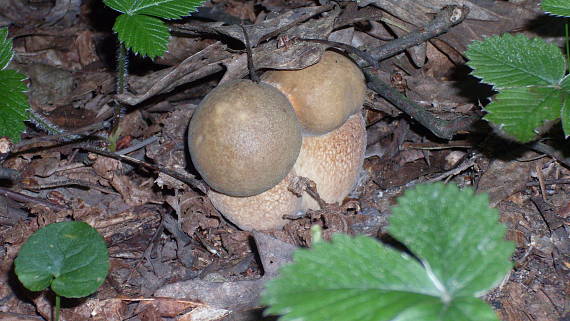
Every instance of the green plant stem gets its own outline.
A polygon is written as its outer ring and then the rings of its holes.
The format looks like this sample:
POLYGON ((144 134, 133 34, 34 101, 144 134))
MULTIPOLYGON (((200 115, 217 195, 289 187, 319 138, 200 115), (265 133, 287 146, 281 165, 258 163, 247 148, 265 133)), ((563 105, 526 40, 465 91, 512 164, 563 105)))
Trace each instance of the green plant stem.
POLYGON ((39 113, 32 109, 29 109, 29 121, 33 123, 36 127, 43 130, 52 135, 65 133, 64 132, 64 130, 60 128, 56 125, 54 124, 45 117, 39 113))
MULTIPOLYGON (((119 95, 123 94, 126 90, 128 73, 128 69, 127 50, 124 44, 120 42, 119 48, 117 54, 117 94, 119 95)), ((123 105, 117 101, 114 111, 114 116, 113 127, 109 137, 116 137, 117 139, 120 134, 119 129, 119 124, 124 112, 123 105)), ((111 147, 111 150, 114 151, 114 147, 111 147)))
POLYGON ((125 46, 121 43, 118 50, 117 57, 117 94, 123 94, 126 88, 127 76, 127 54, 125 46))
POLYGON ((55 301, 55 321, 59 321, 60 313, 61 298, 60 296, 56 294, 55 301))
POLYGON ((570 37, 567 35, 569 34, 568 29, 568 23, 565 23, 564 26, 564 35, 566 38, 566 69, 567 71, 570 70, 570 66, 567 65, 570 63, 569 58, 570 60, 570 37))

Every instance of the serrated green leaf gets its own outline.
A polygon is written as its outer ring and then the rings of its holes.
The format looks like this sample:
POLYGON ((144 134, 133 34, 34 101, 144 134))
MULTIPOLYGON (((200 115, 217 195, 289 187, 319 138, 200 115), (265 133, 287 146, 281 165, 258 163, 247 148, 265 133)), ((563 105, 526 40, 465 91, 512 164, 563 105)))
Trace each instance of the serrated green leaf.
POLYGON ((501 36, 494 36, 481 41, 472 42, 465 53, 469 60, 467 64, 473 69, 472 74, 482 79, 483 82, 491 84, 500 89, 512 87, 527 86, 556 85, 564 75, 566 63, 560 49, 554 45, 546 43, 543 39, 537 38, 530 39, 522 35, 513 36, 508 33, 501 36))
POLYGON ((22 74, 14 70, 0 70, 0 83, 4 84, 0 90, 0 137, 7 136, 15 143, 20 142, 20 137, 25 128, 24 121, 28 119, 28 99, 25 93, 27 88, 23 81, 27 78, 22 74))
POLYGON ((188 15, 196 10, 204 1, 202 0, 142 0, 143 5, 141 9, 136 13, 156 16, 167 19, 180 19, 180 18, 188 15))
POLYGON ((542 10, 553 15, 561 16, 570 17, 570 1, 566 0, 543 0, 541 4, 541 6, 542 10))
POLYGON ((40 291, 51 285, 52 290, 57 294, 64 297, 75 298, 83 297, 95 292, 104 281, 109 270, 108 253, 104 240, 96 230, 86 223, 70 221, 50 224, 35 232, 22 246, 14 263, 16 275, 25 287, 33 291, 40 291))
POLYGON ((118 35, 119 40, 129 49, 138 54, 149 57, 152 59, 163 54, 167 49, 170 34, 168 28, 164 22, 157 18, 143 15, 137 15, 131 16, 123 14, 116 19, 113 29, 118 35))
POLYGON ((154 16, 166 19, 178 19, 184 16, 186 16, 195 11, 204 1, 202 0, 140 0, 136 1, 130 0, 104 0, 104 3, 108 6, 118 11, 128 15, 142 14, 154 16))
POLYGON ((28 119, 27 109, 29 108, 28 99, 24 92, 28 90, 24 82, 26 76, 16 71, 5 69, 10 62, 13 56, 12 45, 12 41, 7 38, 8 31, 7 28, 0 28, 0 84, 3 84, 0 88, 0 137, 7 136, 15 143, 19 142, 21 134, 25 129, 24 121, 28 119))
POLYGON ((475 195, 471 189, 460 190, 456 185, 446 185, 438 183, 422 185, 408 191, 398 199, 398 205, 393 208, 393 214, 389 219, 389 233, 402 242, 415 254, 420 258, 431 272, 434 282, 440 286, 444 296, 456 297, 480 295, 498 283, 511 268, 509 258, 514 249, 513 244, 504 240, 505 227, 498 222, 498 211, 489 207, 487 195, 475 195))
POLYGON ((542 126, 546 120, 554 120, 560 117, 561 103, 561 90, 551 87, 522 87, 516 88, 505 89, 495 97, 494 101, 484 108, 489 112, 484 118, 499 126, 501 129, 521 142, 527 142, 535 138, 537 134, 536 129, 542 126))
POLYGON ((263 296, 262 302, 271 306, 267 312, 277 314, 287 314, 282 320, 293 320, 299 317, 306 321, 315 320, 367 320, 366 316, 377 315, 384 311, 386 320, 405 311, 416 302, 430 306, 438 301, 433 298, 439 294, 418 262, 409 256, 383 246, 369 237, 360 236, 353 239, 345 235, 334 235, 332 242, 319 242, 309 250, 299 250, 294 255, 295 264, 286 266, 280 272, 280 277, 270 282, 263 296))
POLYGON ((11 40, 7 38, 8 33, 8 29, 6 28, 0 28, 0 70, 5 69, 10 62, 13 57, 12 44, 11 40))
POLYGON ((280 320, 330 321, 343 321, 361 320, 370 321, 497 321, 496 315, 489 306, 475 296, 487 290, 505 275, 511 266, 508 259, 514 249, 513 244, 503 241, 504 227, 498 223, 497 212, 489 208, 486 197, 473 195, 472 191, 460 191, 455 187, 435 184, 418 187, 401 198, 391 220, 390 231, 401 240, 408 240, 410 247, 423 261, 426 269, 410 256, 383 245, 371 238, 362 236, 351 238, 345 235, 334 235, 331 243, 323 242, 315 243, 312 249, 295 251, 294 263, 283 267, 278 278, 270 281, 262 295, 262 303, 268 305, 267 313, 284 315, 280 320))

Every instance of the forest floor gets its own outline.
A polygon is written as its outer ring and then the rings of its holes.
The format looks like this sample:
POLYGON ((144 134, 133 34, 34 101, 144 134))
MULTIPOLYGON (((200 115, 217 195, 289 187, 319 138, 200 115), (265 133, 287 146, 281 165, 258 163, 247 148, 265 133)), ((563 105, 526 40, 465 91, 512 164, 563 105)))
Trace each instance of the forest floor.
MULTIPOLYGON (((33 232, 50 223, 73 219, 88 222, 102 234, 109 248, 111 264, 109 276, 97 293, 84 299, 64 300, 64 320, 245 320, 262 319, 257 303, 261 286, 243 281, 258 281, 264 274, 262 264, 269 252, 286 260, 290 255, 290 245, 310 246, 311 224, 323 225, 325 238, 336 232, 384 237, 391 206, 406 189, 423 182, 443 181, 489 194, 491 205, 500 211, 500 220, 507 226, 507 239, 515 242, 514 267, 502 284, 484 297, 504 321, 570 321, 570 150, 556 126, 543 136, 541 149, 507 140, 482 121, 456 134, 451 140, 441 138, 369 89, 363 109, 367 124, 368 144, 361 178, 354 192, 340 205, 309 213, 288 223, 282 230, 251 232, 241 230, 221 216, 201 189, 201 181, 191 186, 162 173, 91 152, 85 146, 102 148, 104 141, 93 139, 67 142, 39 139, 47 134, 31 123, 17 150, 0 164, 21 174, 15 182, 1 181, 5 197, 0 198, 0 320, 51 320, 53 297, 47 292, 31 293, 21 286, 14 273, 13 262, 22 244, 33 232), (6 191, 25 196, 19 199, 6 191)), ((168 169, 196 175, 186 149, 187 125, 196 106, 219 82, 248 76, 246 55, 237 24, 262 26, 250 34, 257 69, 298 69, 314 63, 326 48, 325 44, 295 41, 297 36, 343 42, 370 51, 406 34, 399 26, 411 31, 431 21, 438 11, 453 1, 371 0, 339 4, 304 0, 211 0, 194 16, 174 23, 168 52, 154 61, 130 55, 128 94, 115 97, 116 38, 111 29, 116 15, 99 0, 34 1, 24 8, 12 0, 0 10, 0 25, 8 26, 16 54, 11 66, 28 75, 31 108, 68 132, 109 121, 119 100, 127 107, 116 149, 127 149, 128 156, 168 169)), ((563 21, 540 12, 537 1, 457 1, 470 7, 468 18, 444 34, 381 61, 376 75, 443 120, 481 114, 493 91, 470 75, 463 53, 472 41, 509 31, 541 38, 564 47, 563 21)))

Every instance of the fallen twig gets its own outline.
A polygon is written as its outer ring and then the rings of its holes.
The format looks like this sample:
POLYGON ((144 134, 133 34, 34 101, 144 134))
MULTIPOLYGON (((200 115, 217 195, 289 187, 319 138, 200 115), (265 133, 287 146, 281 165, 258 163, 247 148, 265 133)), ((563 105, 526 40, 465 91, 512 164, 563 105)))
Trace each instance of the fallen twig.
POLYGON ((420 44, 424 42, 447 32, 454 26, 462 22, 467 16, 469 12, 469 8, 465 6, 457 6, 453 5, 444 7, 436 16, 434 19, 423 27, 412 31, 408 34, 404 36, 391 41, 380 47, 369 50, 370 55, 377 61, 383 60, 401 52, 409 48, 420 44))
POLYGON ((42 205, 59 211, 67 210, 71 208, 57 204, 41 199, 33 197, 23 194, 1 187, 0 188, 0 195, 5 197, 19 202, 30 203, 34 203, 42 205))
POLYGON ((206 194, 208 189, 206 185, 201 181, 197 179, 192 175, 187 173, 183 173, 168 169, 157 166, 134 158, 127 156, 102 150, 91 146, 79 146, 81 149, 97 154, 107 157, 127 162, 155 171, 160 172, 179 180, 187 184, 196 188, 205 194, 206 194))
MULTIPOLYGON (((368 87, 373 90, 411 117, 415 119, 422 125, 431 131, 436 136, 443 139, 452 139, 456 133, 466 130, 479 120, 480 116, 461 116, 451 120, 446 120, 438 118, 433 114, 407 98, 390 86, 386 84, 377 77, 369 70, 362 70, 369 81, 368 87)), ((373 109, 380 110, 379 108, 372 107, 373 109)))

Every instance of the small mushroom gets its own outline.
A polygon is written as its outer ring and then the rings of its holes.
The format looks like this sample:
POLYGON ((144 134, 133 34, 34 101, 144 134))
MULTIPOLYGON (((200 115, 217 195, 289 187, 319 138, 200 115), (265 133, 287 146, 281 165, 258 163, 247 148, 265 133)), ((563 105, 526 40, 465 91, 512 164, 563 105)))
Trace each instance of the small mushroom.
POLYGON ((348 58, 333 51, 326 51, 318 63, 301 70, 280 71, 268 71, 262 77, 262 81, 272 85, 284 93, 289 99, 304 129, 304 134, 319 135, 325 134, 340 127, 349 117, 360 109, 364 101, 366 87, 364 77, 359 68, 348 58))
POLYGON ((194 113, 188 129, 188 144, 193 164, 207 184, 216 191, 227 195, 240 197, 257 195, 272 188, 285 178, 296 161, 301 145, 301 130, 296 115, 286 97, 272 86, 247 80, 238 80, 221 85, 210 92, 202 101, 194 113))

